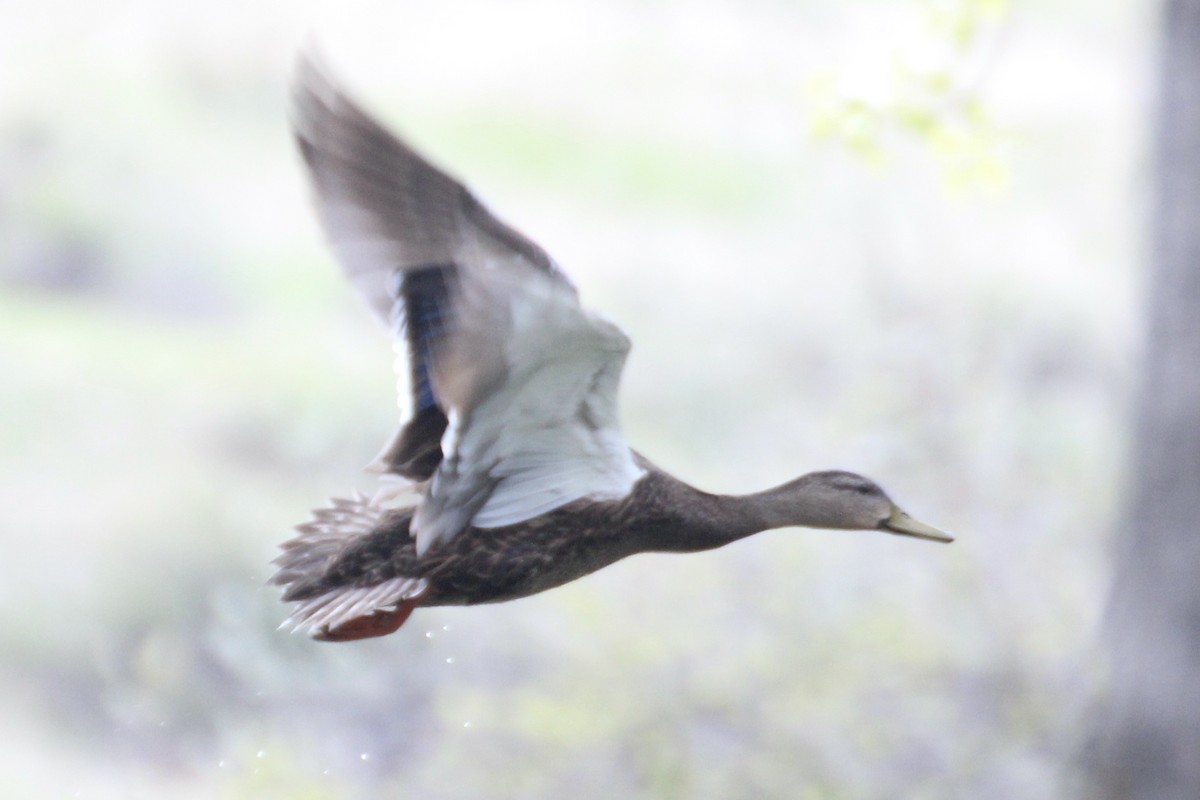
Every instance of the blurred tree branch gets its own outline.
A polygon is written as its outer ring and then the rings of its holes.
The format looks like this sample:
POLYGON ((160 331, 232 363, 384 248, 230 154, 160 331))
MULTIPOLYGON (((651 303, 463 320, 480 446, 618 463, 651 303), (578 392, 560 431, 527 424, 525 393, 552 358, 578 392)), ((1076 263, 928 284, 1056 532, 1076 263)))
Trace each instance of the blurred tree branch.
POLYGON ((1165 0, 1162 28, 1158 115, 1156 125, 1155 206, 1151 229, 1152 255, 1148 297, 1148 324, 1124 518, 1117 543, 1107 629, 1112 659, 1112 695, 1100 718, 1094 768, 1099 790, 1092 797, 1150 800, 1200 798, 1200 0, 1165 0))

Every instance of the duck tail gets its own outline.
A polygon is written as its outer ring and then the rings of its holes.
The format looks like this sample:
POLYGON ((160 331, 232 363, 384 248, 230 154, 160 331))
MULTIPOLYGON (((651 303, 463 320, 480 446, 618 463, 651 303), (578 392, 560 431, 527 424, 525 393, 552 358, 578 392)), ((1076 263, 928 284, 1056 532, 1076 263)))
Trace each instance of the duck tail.
POLYGON ((425 579, 407 576, 384 577, 371 581, 366 574, 333 575, 331 569, 348 550, 378 530, 391 515, 412 503, 397 502, 397 497, 411 493, 412 486, 405 486, 398 493, 394 487, 383 490, 372 500, 357 492, 353 498, 333 498, 331 506, 314 511, 312 520, 296 527, 297 535, 281 545, 282 552, 273 562, 278 568, 268 583, 285 587, 282 601, 295 603, 292 613, 280 627, 324 641, 346 641, 388 634, 399 628, 418 604, 427 586, 425 579))

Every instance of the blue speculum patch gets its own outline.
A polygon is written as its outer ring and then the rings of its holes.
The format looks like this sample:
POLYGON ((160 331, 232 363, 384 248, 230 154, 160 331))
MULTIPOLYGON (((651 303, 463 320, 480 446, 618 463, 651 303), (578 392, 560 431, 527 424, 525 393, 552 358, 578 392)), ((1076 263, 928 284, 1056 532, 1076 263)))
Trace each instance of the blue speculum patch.
POLYGON ((406 331, 411 357, 411 378, 417 413, 438 405, 430 377, 430 368, 437 356, 437 350, 446 332, 451 313, 450 285, 454 278, 455 265, 432 265, 404 271, 401 290, 405 308, 406 331))

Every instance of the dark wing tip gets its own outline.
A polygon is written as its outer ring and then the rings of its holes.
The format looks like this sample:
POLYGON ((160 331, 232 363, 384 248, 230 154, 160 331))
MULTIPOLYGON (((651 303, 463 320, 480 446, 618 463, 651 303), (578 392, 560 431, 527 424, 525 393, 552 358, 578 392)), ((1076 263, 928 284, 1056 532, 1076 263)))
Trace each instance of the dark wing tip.
MULTIPOLYGON (((316 48, 310 45, 298 53, 292 86, 291 125, 301 153, 318 183, 323 180, 322 172, 332 166, 331 161, 358 164, 359 169, 388 169, 388 177, 383 179, 389 192, 404 186, 403 192, 416 193, 435 215, 419 214, 428 223, 444 223, 449 214, 460 213, 470 225, 523 257, 530 263, 573 291, 571 281, 542 247, 519 231, 497 218, 459 181, 434 164, 384 127, 343 89, 316 48)), ((380 182, 381 175, 374 175, 370 182, 380 182)))
POLYGON ((320 114, 328 111, 331 104, 337 102, 341 95, 319 55, 310 47, 297 56, 291 87, 290 120, 293 133, 305 156, 309 162, 314 136, 314 122, 320 114))
MULTIPOLYGON (((339 139, 372 137, 387 140, 391 146, 393 137, 368 114, 341 86, 341 82, 335 79, 323 59, 313 50, 305 50, 298 55, 291 87, 290 122, 293 134, 307 163, 316 168, 318 154, 332 155, 339 139)), ((342 152, 341 157, 345 158, 352 154, 342 152)))

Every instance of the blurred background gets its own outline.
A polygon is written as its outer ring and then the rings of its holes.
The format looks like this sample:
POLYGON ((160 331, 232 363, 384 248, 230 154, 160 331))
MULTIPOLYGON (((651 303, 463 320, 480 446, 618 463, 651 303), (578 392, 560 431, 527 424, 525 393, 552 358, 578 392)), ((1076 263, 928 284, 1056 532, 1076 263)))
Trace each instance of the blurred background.
POLYGON ((1148 4, 977 0, 638 0, 170 4, 10 2, 0 38, 0 727, 0 793, 10 797, 502 797, 1059 798, 1076 786, 1088 717, 1105 679, 1097 657, 1137 336, 1155 19, 1148 4), (288 611, 265 584, 278 543, 328 497, 373 486, 360 472, 398 423, 390 341, 343 282, 322 239, 286 125, 288 77, 297 50, 312 40, 356 96, 557 257, 590 305, 621 325, 636 342, 624 376, 623 417, 629 440, 661 466, 709 491, 753 491, 816 468, 849 468, 875 477, 913 515, 960 535, 949 548, 866 533, 778 530, 702 555, 635 557, 561 589, 505 605, 420 611, 394 636, 358 644, 324 645, 275 631, 288 611))

